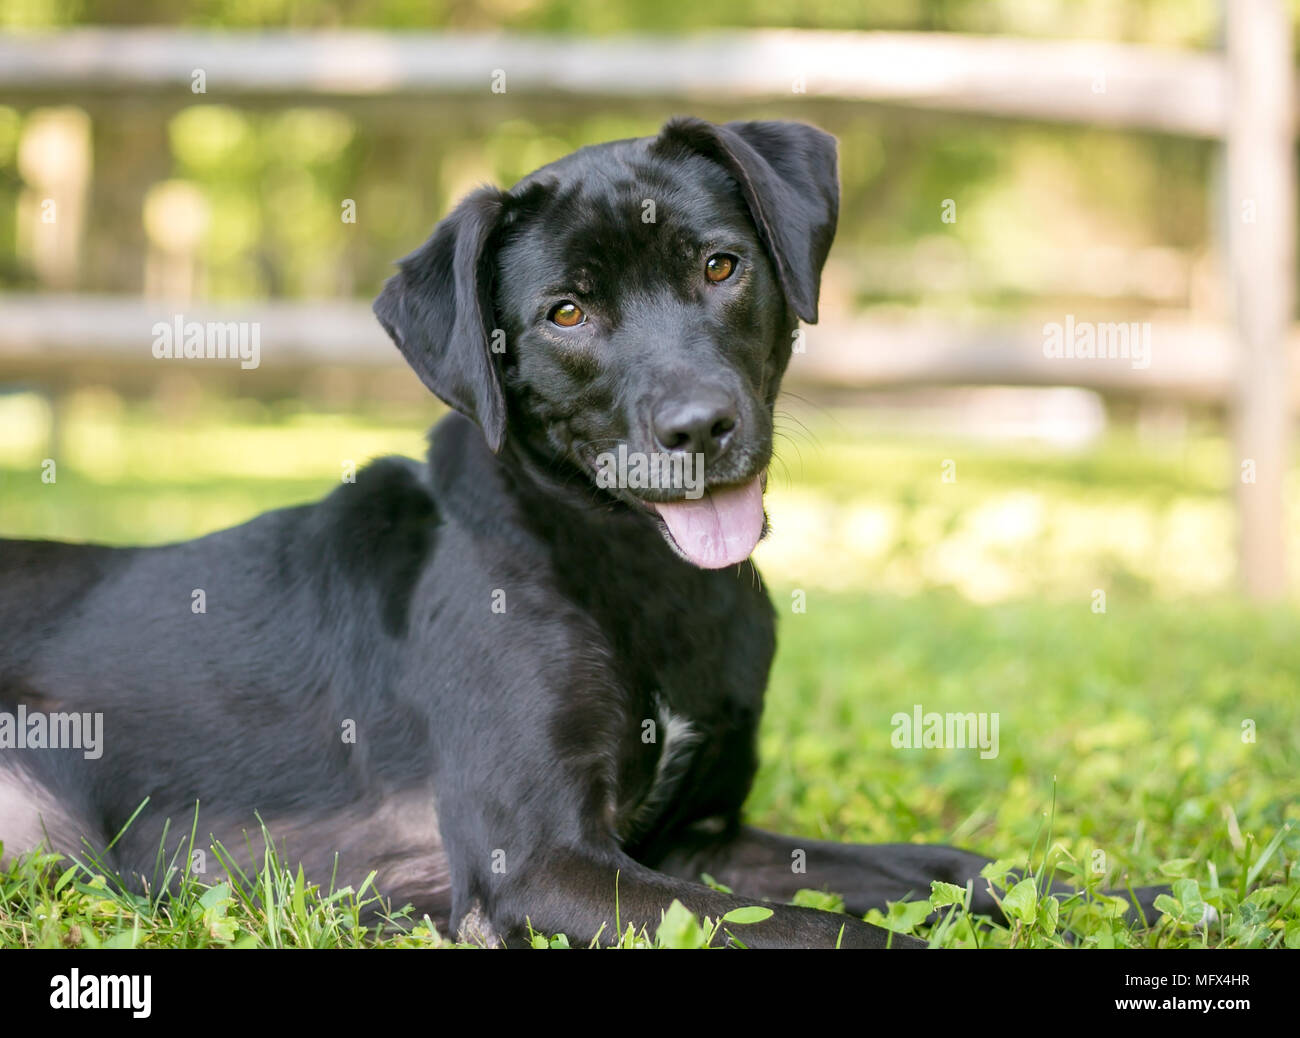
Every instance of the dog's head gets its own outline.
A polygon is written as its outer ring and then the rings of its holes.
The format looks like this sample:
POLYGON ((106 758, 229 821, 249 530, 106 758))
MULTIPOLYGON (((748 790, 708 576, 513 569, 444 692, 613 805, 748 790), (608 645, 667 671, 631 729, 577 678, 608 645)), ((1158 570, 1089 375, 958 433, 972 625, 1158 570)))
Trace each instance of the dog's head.
POLYGON ((387 283, 373 309, 422 381, 442 399, 480 424, 491 450, 513 449, 571 473, 653 519, 678 553, 701 568, 719 568, 747 558, 766 527, 761 495, 772 450, 773 408, 800 319, 815 323, 821 270, 834 236, 838 207, 835 141, 817 129, 799 123, 749 122, 716 125, 687 117, 669 122, 658 136, 588 147, 534 172, 506 193, 485 187, 466 197, 387 283))

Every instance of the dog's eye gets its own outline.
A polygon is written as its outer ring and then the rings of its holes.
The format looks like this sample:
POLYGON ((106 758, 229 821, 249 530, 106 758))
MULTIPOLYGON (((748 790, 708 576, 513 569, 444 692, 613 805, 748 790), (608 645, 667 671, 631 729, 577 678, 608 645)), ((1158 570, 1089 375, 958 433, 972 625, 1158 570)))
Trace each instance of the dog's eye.
POLYGON ((706 276, 709 281, 717 283, 727 280, 732 274, 735 268, 735 257, 720 253, 710 256, 706 262, 706 276))
POLYGON ((577 326, 585 322, 586 316, 582 310, 572 301, 564 301, 554 307, 549 314, 549 320, 556 325, 568 328, 577 326))

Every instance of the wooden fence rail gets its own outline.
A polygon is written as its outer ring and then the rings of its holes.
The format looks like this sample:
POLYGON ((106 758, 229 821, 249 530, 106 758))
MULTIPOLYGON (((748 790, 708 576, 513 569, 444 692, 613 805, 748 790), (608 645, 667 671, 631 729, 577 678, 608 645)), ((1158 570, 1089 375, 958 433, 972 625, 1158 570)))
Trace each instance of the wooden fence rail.
MULTIPOLYGON (((146 384, 168 369, 211 377, 237 376, 247 394, 280 393, 284 376, 298 377, 315 365, 401 371, 405 364, 364 302, 328 300, 222 304, 153 300, 115 296, 27 294, 3 296, 3 319, 0 323, 0 376, 44 382, 77 381, 111 368, 122 378, 146 384), (258 367, 241 376, 237 361, 213 359, 180 364, 153 356, 154 324, 174 324, 176 317, 203 325, 257 325, 258 367)), ((1173 317, 1151 323, 1149 362, 1120 357, 1097 359, 1046 356, 1042 324, 1026 321, 958 325, 932 318, 918 316, 833 321, 805 329, 803 351, 793 357, 786 384, 819 389, 869 389, 953 385, 1076 385, 1119 397, 1166 399, 1195 404, 1230 405, 1238 389, 1235 339, 1222 326, 1173 317)), ((1289 354, 1300 351, 1300 327, 1291 330, 1289 354)), ((1292 371, 1292 390, 1300 390, 1299 366, 1292 371)))
POLYGON ((735 104, 804 96, 1097 125, 1130 127, 1202 137, 1221 137, 1228 123, 1228 82, 1220 55, 1158 50, 1134 45, 939 34, 770 30, 714 32, 679 38, 633 36, 608 39, 471 33, 401 34, 349 31, 321 33, 79 29, 46 36, 0 37, 0 93, 18 95, 190 92, 196 69, 203 71, 209 96, 310 95, 383 98, 398 95, 493 95, 493 87, 528 98, 549 95, 615 98, 673 98, 735 104))

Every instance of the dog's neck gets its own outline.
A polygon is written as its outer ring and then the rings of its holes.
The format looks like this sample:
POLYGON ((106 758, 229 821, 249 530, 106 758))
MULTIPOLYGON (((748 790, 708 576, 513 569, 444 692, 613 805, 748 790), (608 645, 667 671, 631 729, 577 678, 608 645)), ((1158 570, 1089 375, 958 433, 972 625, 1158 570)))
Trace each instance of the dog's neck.
POLYGON ((524 525, 561 523, 572 530, 586 530, 594 537, 610 537, 610 524, 620 529, 621 536, 644 536, 648 551, 669 553, 652 521, 594 484, 586 472, 569 463, 558 461, 542 447, 530 443, 525 437, 508 434, 499 454, 491 453, 478 427, 467 418, 454 412, 440 421, 430 432, 429 464, 435 486, 457 483, 465 501, 480 500, 498 516, 502 501, 509 500, 519 511, 518 519, 524 525))

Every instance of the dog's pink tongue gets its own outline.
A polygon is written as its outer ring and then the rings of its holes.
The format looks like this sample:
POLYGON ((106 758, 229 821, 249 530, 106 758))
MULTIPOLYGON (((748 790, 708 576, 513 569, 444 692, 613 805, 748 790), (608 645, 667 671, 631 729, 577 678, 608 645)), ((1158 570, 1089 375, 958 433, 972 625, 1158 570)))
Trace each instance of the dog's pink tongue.
POLYGON ((707 569, 716 569, 739 563, 748 558, 761 537, 764 522, 761 477, 757 477, 748 484, 709 491, 698 499, 653 505, 666 523, 677 547, 697 566, 707 569))

